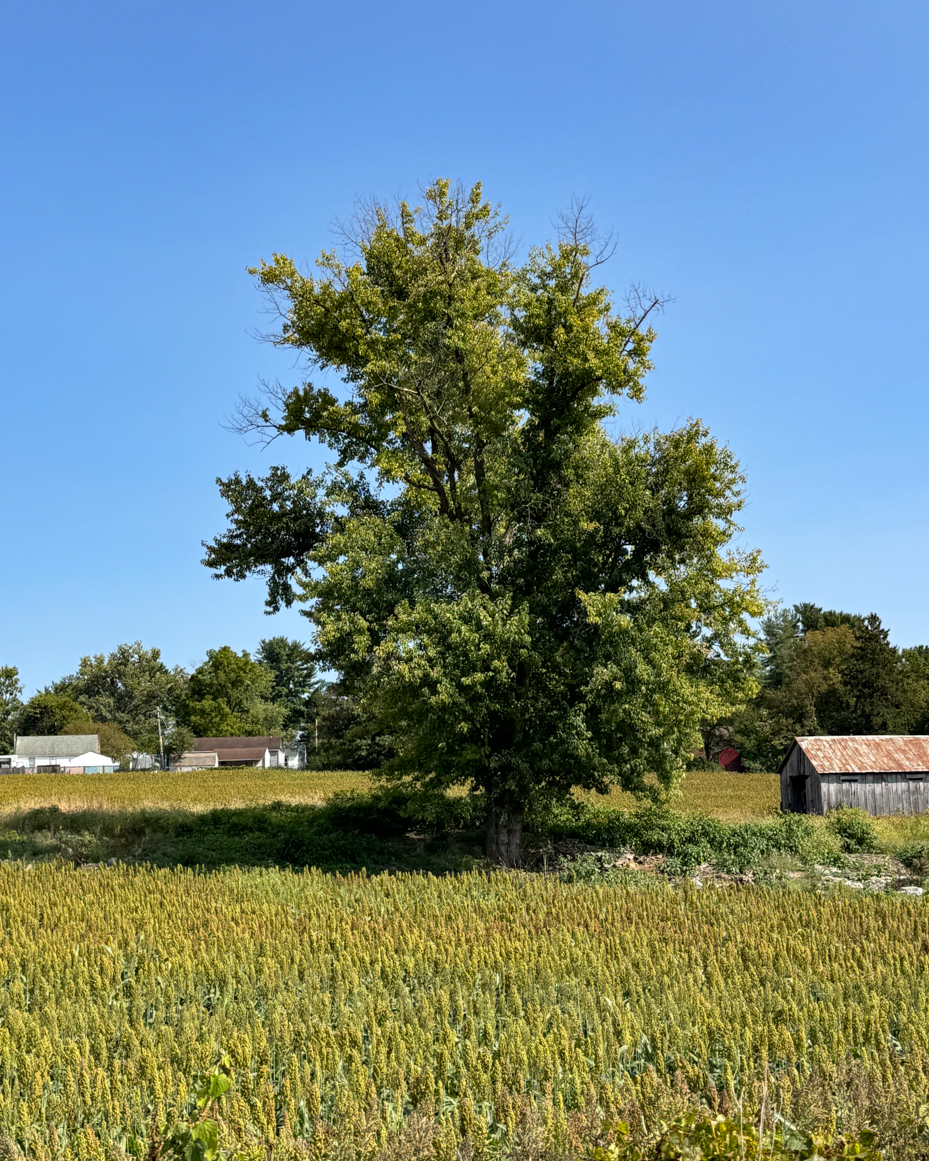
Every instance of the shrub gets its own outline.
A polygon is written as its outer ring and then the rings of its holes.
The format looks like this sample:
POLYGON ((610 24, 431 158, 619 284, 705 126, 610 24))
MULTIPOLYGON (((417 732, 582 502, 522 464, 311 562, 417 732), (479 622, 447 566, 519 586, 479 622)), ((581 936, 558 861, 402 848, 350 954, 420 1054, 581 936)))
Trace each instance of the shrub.
POLYGON ((674 873, 687 874, 701 864, 712 864, 727 873, 739 873, 758 866, 774 855, 794 855, 807 864, 841 861, 841 846, 834 834, 802 815, 784 814, 769 821, 728 824, 701 814, 678 814, 664 807, 649 804, 631 812, 589 806, 571 816, 560 816, 549 824, 547 835, 555 840, 578 840, 599 848, 626 848, 643 855, 664 855, 666 869, 674 873))
POLYGON ((919 876, 929 876, 929 841, 917 841, 905 845, 897 853, 897 857, 910 871, 919 876))
POLYGON ((865 811, 859 808, 843 806, 830 810, 827 816, 827 827, 840 841, 843 851, 850 853, 873 853, 880 849, 879 839, 872 819, 865 811))

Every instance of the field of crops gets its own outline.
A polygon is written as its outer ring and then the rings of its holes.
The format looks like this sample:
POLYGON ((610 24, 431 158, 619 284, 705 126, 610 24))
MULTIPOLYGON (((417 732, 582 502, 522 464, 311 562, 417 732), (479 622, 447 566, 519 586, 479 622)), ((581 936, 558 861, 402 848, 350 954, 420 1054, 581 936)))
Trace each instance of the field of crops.
POLYGON ((494 1141, 514 1147, 517 1156, 573 1158, 601 1120, 623 1115, 641 1128, 701 1101, 749 1116, 761 1105, 802 1119, 901 1126, 929 1091, 929 912, 922 900, 654 885, 646 888, 572 886, 540 876, 470 874, 442 879, 419 876, 328 876, 319 872, 229 871, 212 874, 119 867, 89 871, 51 864, 0 864, 0 1127, 37 1157, 102 1158, 105 1144, 146 1138, 147 1123, 188 1107, 191 1076, 225 1050, 233 1061, 237 1088, 223 1100, 225 1134, 277 1142, 279 1157, 421 1157, 488 1156, 494 1141))
MULTIPOLYGON (((914 1158, 914 1116, 929 1092, 929 905, 924 897, 801 889, 694 885, 635 872, 599 885, 542 874, 342 874, 280 869, 290 864, 431 867, 415 842, 369 833, 371 803, 338 816, 317 807, 339 792, 371 788, 366 775, 244 769, 170 774, 30 775, 0 778, 0 920, 0 1161, 19 1155, 68 1161, 119 1161, 125 1150, 146 1155, 149 1127, 192 1111, 193 1077, 226 1052, 236 1083, 220 1104, 222 1134, 288 1161, 491 1161, 575 1161, 605 1125, 624 1118, 642 1139, 695 1106, 750 1119, 760 1113, 852 1133, 867 1125, 880 1130, 887 1157, 914 1158), (110 867, 71 865, 112 854, 128 861, 110 867)), ((771 819, 778 802, 774 776, 690 773, 674 806, 732 821, 771 819)), ((929 837, 926 817, 876 822, 886 849, 929 837)), ((621 809, 636 805, 616 792, 596 804, 621 809)))
POLYGON ((235 768, 175 772, 143 771, 98 775, 68 774, 17 774, 0 777, 0 811, 25 810, 53 804, 64 810, 89 810, 159 808, 196 810, 227 806, 246 806, 274 801, 318 803, 341 791, 368 788, 371 780, 366 774, 351 771, 319 772, 279 769, 235 768))
MULTIPOLYGON (((349 771, 323 772, 245 768, 176 772, 140 771, 108 775, 40 774, 0 776, 0 812, 57 804, 62 810, 157 808, 200 810, 217 807, 245 806, 269 802, 318 803, 338 792, 368 789, 373 781, 367 774, 349 771)), ((778 780, 772 775, 742 775, 721 771, 688 773, 675 804, 678 809, 698 811, 729 819, 768 815, 779 808, 778 780)), ((617 790, 605 798, 589 795, 590 801, 628 809, 636 805, 632 797, 617 790)))

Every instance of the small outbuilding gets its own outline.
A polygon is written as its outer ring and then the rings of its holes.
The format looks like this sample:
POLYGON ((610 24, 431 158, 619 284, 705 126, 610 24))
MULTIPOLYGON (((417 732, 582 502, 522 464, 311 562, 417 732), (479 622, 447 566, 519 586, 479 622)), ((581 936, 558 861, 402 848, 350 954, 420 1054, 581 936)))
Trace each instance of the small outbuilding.
POLYGON ((113 773, 116 765, 112 758, 92 751, 72 757, 65 768, 67 773, 113 773))
POLYGON ((798 737, 791 745, 779 769, 782 811, 823 814, 838 806, 858 807, 873 815, 913 814, 929 811, 929 736, 922 735, 882 736, 834 736, 798 737))
POLYGON ((201 753, 212 752, 217 755, 216 765, 234 767, 249 766, 267 768, 283 766, 281 759, 282 739, 278 736, 234 736, 224 737, 194 738, 193 750, 201 753))

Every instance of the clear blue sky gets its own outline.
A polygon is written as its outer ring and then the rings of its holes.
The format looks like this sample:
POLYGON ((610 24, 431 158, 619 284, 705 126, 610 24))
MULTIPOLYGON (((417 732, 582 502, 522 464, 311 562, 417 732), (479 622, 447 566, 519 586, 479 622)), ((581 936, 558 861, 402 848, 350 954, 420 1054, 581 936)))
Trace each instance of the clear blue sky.
POLYGON ((225 526, 215 476, 307 460, 307 446, 249 447, 221 426, 240 393, 254 392, 260 376, 296 380, 290 361, 250 336, 268 321, 245 268, 277 249, 307 264, 331 241, 330 224, 363 195, 410 195, 437 174, 483 181, 526 245, 550 235, 552 217, 576 193, 588 195, 599 222, 616 230, 620 248, 605 276, 618 291, 634 280, 676 296, 660 323, 649 401, 626 421, 649 427, 700 415, 738 454, 750 481, 744 542, 762 547, 775 596, 882 615, 897 644, 929 643, 929 500, 926 336, 929 144, 929 7, 923 2, 832 0, 706 0, 426 3, 165 0, 118 3, 33 0, 6 8, 0 63, 0 144, 3 278, 0 287, 0 535, 0 664, 17 664, 30 691, 74 669, 81 655, 138 639, 161 648, 168 662, 195 666, 209 647, 253 648, 263 635, 307 635, 308 623, 295 612, 264 617, 262 585, 211 581, 199 546, 225 526))

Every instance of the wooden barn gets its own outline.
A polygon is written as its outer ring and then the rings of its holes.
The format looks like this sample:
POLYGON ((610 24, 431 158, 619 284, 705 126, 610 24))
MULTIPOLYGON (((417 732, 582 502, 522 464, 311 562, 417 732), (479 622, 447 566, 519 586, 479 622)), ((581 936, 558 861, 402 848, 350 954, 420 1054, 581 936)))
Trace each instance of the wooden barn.
POLYGON ((929 811, 929 736, 823 736, 819 737, 798 737, 791 745, 779 769, 782 810, 792 812, 825 814, 829 809, 842 805, 861 808, 873 815, 911 814, 929 811))

